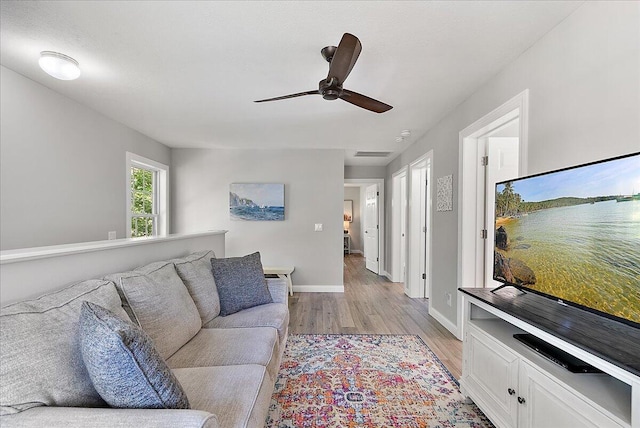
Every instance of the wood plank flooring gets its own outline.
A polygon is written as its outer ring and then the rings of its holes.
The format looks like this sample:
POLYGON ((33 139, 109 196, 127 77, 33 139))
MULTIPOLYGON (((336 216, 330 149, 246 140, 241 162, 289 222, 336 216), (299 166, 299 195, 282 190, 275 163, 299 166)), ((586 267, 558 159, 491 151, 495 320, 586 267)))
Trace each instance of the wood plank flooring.
POLYGON ((410 299, 404 294, 402 284, 392 282, 365 269, 363 256, 355 254, 345 256, 344 281, 345 293, 296 293, 289 298, 291 334, 412 334, 419 335, 457 379, 461 377, 462 354, 462 343, 428 314, 428 301, 424 299, 410 299))

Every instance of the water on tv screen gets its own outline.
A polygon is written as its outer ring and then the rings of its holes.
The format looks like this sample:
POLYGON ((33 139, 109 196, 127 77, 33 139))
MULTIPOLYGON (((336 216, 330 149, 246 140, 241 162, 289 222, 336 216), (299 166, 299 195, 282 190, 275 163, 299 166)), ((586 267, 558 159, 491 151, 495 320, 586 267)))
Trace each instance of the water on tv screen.
POLYGON ((600 312, 640 327, 640 152, 622 157, 496 184, 496 231, 493 275, 494 279, 600 312))

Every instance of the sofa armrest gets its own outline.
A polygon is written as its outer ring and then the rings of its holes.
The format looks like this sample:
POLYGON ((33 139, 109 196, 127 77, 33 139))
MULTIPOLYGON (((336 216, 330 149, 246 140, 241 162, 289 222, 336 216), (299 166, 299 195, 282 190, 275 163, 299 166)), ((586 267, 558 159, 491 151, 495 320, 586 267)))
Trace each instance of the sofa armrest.
POLYGON ((192 410, 146 409, 85 408, 73 407, 52 407, 42 406, 32 408, 17 414, 7 415, 0 417, 0 424, 3 428, 18 427, 84 428, 88 427, 97 428, 109 428, 113 427, 126 428, 153 428, 176 427, 199 428, 218 428, 218 421, 215 415, 204 411, 192 410))
POLYGON ((286 279, 280 278, 266 278, 268 288, 274 302, 288 304, 288 284, 286 279))

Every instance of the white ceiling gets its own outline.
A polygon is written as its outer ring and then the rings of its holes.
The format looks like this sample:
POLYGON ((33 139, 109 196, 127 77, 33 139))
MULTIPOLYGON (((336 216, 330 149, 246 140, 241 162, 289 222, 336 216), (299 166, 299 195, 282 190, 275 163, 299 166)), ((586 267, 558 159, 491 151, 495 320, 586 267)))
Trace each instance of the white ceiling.
POLYGON ((346 165, 385 165, 479 87, 580 6, 580 1, 390 1, 308 2, 102 1, 2 1, 0 13, 0 60, 1 64, 171 147, 282 148, 344 148, 346 165), (253 100, 317 89, 318 81, 327 76, 328 65, 319 53, 324 46, 338 44, 344 31, 359 37, 364 48, 344 87, 395 106, 391 111, 378 115, 339 100, 327 102, 317 95, 256 105, 253 100), (78 60, 83 73, 77 81, 57 81, 40 70, 37 63, 41 50, 59 51, 78 60), (370 159, 352 158, 355 150, 395 152, 389 158, 370 159), (394 140, 403 129, 410 129, 413 135, 400 144, 394 140))

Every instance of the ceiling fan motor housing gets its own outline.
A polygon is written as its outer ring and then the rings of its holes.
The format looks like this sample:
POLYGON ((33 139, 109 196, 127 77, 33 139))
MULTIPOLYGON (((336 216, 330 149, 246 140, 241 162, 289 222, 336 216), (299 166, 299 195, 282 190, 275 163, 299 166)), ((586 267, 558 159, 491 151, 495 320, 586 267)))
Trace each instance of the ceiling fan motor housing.
POLYGON ((327 46, 322 49, 321 50, 321 54, 326 61, 330 63, 338 47, 334 46, 327 46))
POLYGON ((324 79, 319 82, 319 91, 322 96, 325 100, 334 100, 340 97, 342 93, 342 85, 338 83, 337 79, 333 78, 329 79, 324 79))

